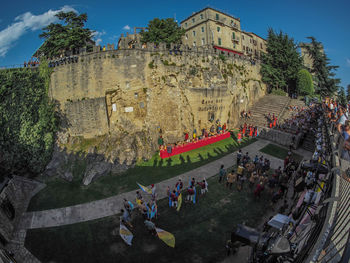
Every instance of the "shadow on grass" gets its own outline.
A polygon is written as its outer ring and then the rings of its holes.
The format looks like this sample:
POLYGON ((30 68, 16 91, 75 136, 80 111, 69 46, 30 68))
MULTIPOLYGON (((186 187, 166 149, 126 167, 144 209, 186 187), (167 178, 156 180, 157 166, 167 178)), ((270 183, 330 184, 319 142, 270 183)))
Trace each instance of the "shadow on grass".
MULTIPOLYGON (((228 138, 215 144, 172 157, 173 158, 161 159, 157 153, 148 161, 137 163, 135 167, 129 169, 122 174, 112 174, 100 177, 89 185, 82 187, 82 171, 87 164, 88 160, 83 160, 81 164, 77 163, 76 172, 73 171, 73 182, 68 182, 58 177, 45 178, 46 187, 31 199, 28 211, 34 211, 51 209, 69 206, 101 199, 137 189, 136 181, 146 186, 153 183, 157 183, 179 175, 219 159, 237 149, 237 147, 232 147, 233 143, 232 139, 228 138), (229 146, 230 151, 224 152, 215 148, 229 146)), ((255 139, 249 142, 245 142, 239 147, 243 147, 255 141, 255 139)))
POLYGON ((203 156, 199 153, 198 152, 198 157, 200 160, 201 163, 204 159, 203 156))

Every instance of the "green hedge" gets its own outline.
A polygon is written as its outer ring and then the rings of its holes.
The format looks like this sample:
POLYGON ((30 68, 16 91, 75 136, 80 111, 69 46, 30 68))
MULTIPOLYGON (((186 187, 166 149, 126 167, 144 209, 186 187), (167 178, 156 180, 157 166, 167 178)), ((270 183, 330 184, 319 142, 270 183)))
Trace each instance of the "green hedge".
POLYGON ((32 69, 22 69, 0 70, 0 166, 5 173, 15 172, 16 174, 37 173, 43 170, 50 159, 53 147, 54 138, 54 134, 57 130, 57 120, 55 116, 54 106, 50 102, 47 93, 50 74, 47 63, 43 63, 39 71, 32 69))
POLYGON ((284 90, 280 89, 272 89, 271 92, 271 94, 276 95, 283 96, 287 96, 287 94, 284 90))

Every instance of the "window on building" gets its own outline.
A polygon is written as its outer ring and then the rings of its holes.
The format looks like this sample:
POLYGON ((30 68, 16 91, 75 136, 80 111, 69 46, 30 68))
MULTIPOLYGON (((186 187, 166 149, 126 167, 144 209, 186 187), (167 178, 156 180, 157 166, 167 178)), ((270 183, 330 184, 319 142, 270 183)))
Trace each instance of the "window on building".
POLYGON ((220 32, 220 27, 217 27, 217 32, 220 32))
POLYGON ((185 23, 185 27, 187 27, 187 23, 185 23))
POLYGON ((204 27, 201 27, 201 32, 204 32, 204 27))
POLYGON ((196 31, 193 31, 193 36, 196 36, 196 31))
POLYGON ((244 40, 244 35, 242 33, 242 40, 244 40))
POLYGON ((261 42, 260 45, 261 49, 263 49, 263 44, 261 42))
POLYGON ((233 43, 233 48, 236 48, 236 43, 233 43))
POLYGON ((196 41, 194 41, 193 44, 194 48, 196 45, 196 41))
POLYGON ((235 32, 232 32, 232 39, 235 39, 235 32))
POLYGON ((243 44, 243 51, 245 51, 245 46, 243 44))
POLYGON ((195 22, 195 18, 192 18, 192 22, 194 23, 195 22))
POLYGON ((218 45, 221 45, 221 38, 218 38, 218 45))
POLYGON ((200 13, 200 19, 203 19, 204 18, 202 13, 201 15, 200 13))
POLYGON ((201 41, 202 43, 203 46, 205 43, 205 39, 203 37, 201 41))
POLYGON ((216 14, 216 20, 219 20, 219 14, 216 14))

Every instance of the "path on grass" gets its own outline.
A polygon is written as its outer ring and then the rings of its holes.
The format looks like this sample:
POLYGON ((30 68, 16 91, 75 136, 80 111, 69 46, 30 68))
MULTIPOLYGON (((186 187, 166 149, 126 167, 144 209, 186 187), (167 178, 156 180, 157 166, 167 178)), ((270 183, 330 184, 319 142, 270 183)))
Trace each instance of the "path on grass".
MULTIPOLYGON (((50 227, 66 225, 97 219, 118 214, 123 206, 123 198, 133 201, 135 200, 135 190, 124 193, 104 199, 62 208, 30 212, 25 213, 19 227, 22 229, 30 229, 50 227)), ((222 158, 180 175, 163 181, 156 184, 158 199, 166 197, 166 187, 174 188, 175 184, 180 177, 184 183, 184 187, 187 187, 190 178, 194 177, 196 181, 203 180, 204 176, 207 179, 218 174, 221 164, 224 164, 225 168, 231 167, 236 164, 236 151, 222 158)), ((242 149, 243 153, 249 152, 250 157, 253 158, 257 153, 260 157, 261 153, 271 161, 271 168, 275 169, 279 166, 283 166, 283 160, 277 158, 258 151, 271 142, 269 141, 259 139, 259 140, 243 148, 242 149)), ((143 193, 144 198, 147 196, 143 193)))

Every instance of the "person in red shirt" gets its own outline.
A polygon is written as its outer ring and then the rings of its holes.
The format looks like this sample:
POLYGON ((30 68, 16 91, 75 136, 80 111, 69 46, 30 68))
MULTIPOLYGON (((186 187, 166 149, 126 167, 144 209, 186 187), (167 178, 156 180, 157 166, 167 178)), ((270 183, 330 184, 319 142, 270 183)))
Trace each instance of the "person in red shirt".
POLYGON ((205 194, 206 190, 206 183, 204 179, 202 182, 197 182, 197 183, 201 188, 201 193, 202 195, 205 194))
POLYGON ((181 179, 179 179, 175 186, 175 189, 176 187, 177 191, 181 191, 183 187, 183 181, 182 183, 181 179))
POLYGON ((264 189, 264 186, 262 182, 259 183, 259 185, 258 183, 254 192, 254 197, 257 198, 259 197, 260 198, 261 193, 264 189))
POLYGON ((249 136, 252 137, 253 137, 253 127, 248 128, 250 129, 249 136))
POLYGON ((242 134, 240 131, 237 135, 239 145, 241 143, 242 139, 242 134))
POLYGON ((189 139, 189 134, 187 133, 185 133, 185 141, 187 142, 189 139))
POLYGON ((171 202, 171 206, 177 208, 178 202, 177 203, 178 199, 178 196, 177 198, 176 192, 174 189, 170 196, 172 204, 171 202))
POLYGON ((187 190, 188 194, 187 197, 187 201, 191 201, 192 203, 194 194, 193 186, 190 186, 187 190))

